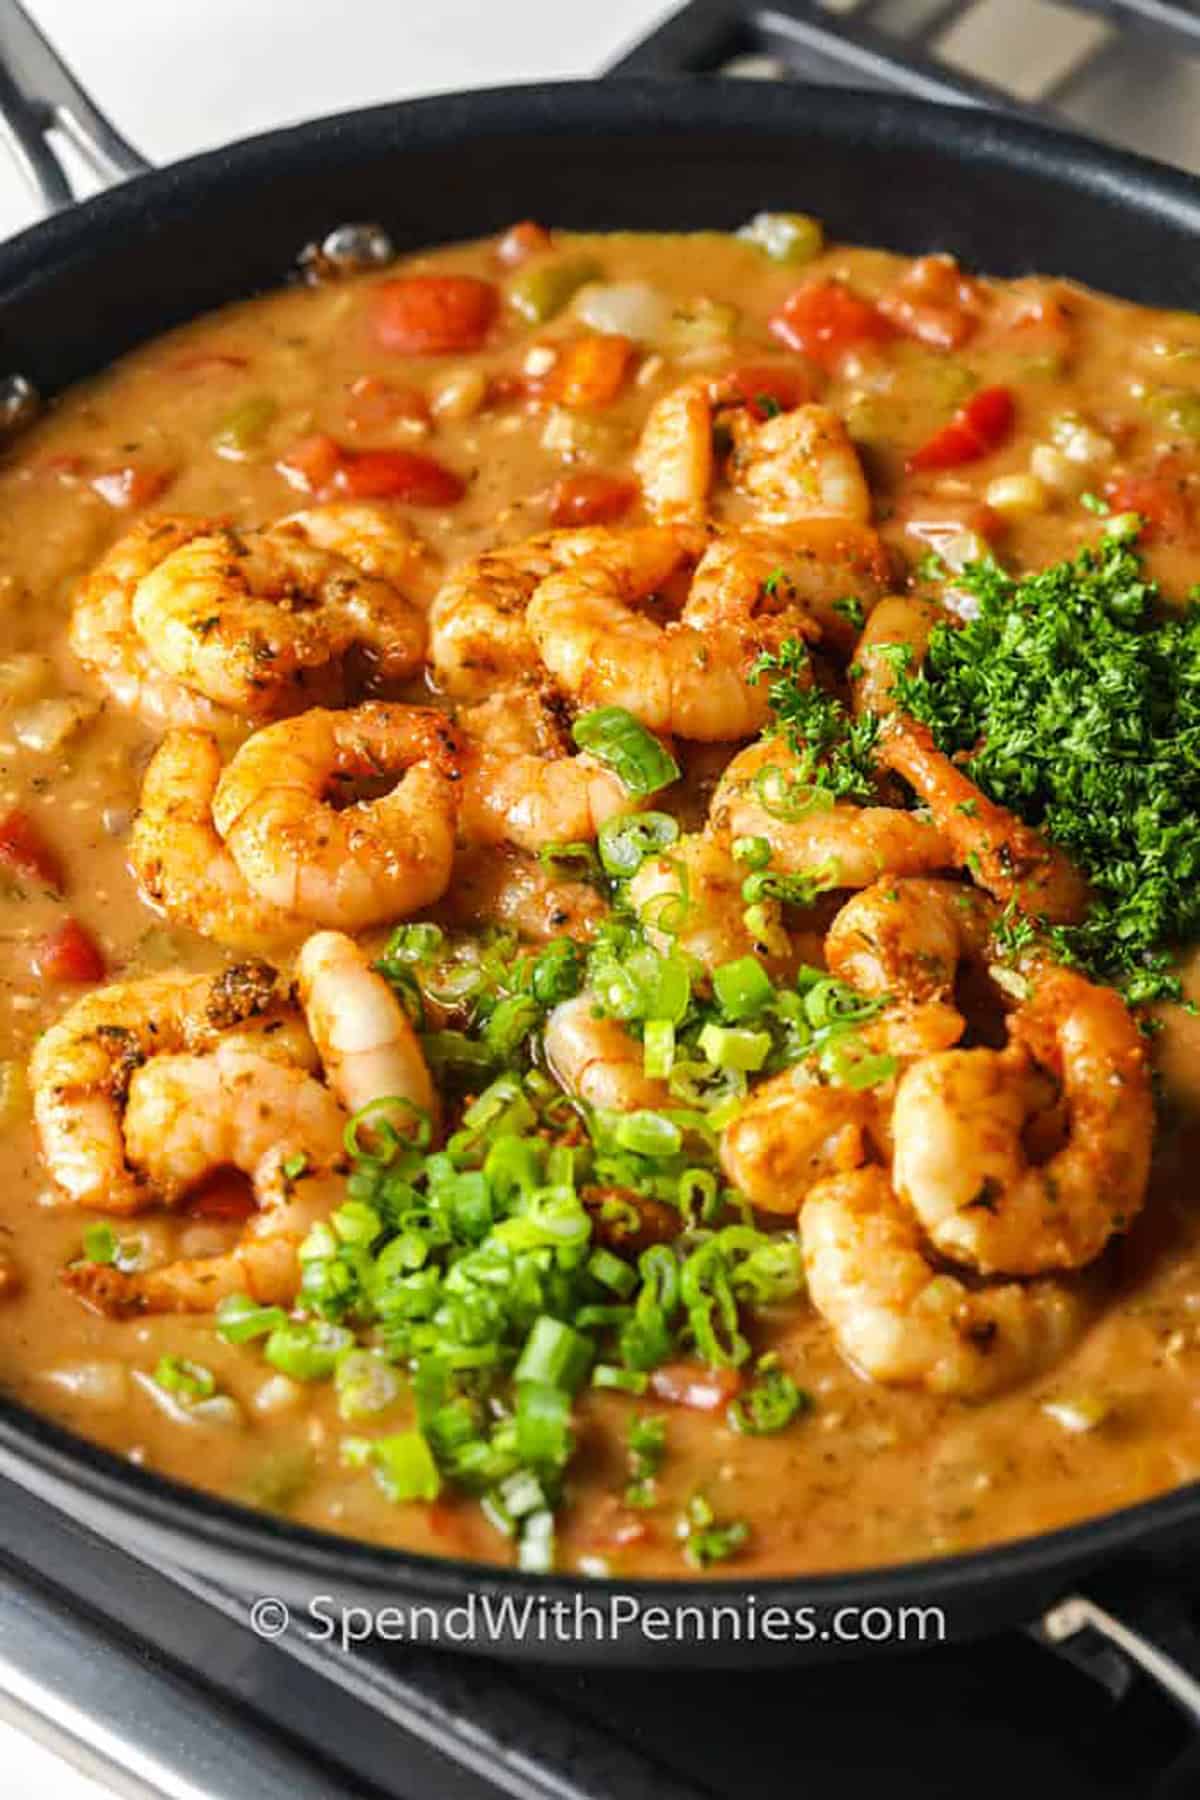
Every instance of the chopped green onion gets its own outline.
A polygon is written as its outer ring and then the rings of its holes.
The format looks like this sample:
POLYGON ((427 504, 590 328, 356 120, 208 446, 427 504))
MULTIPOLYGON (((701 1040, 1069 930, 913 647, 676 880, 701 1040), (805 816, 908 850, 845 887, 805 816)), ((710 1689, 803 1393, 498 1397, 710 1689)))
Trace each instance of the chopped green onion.
POLYGON ((592 1371, 591 1383, 594 1388, 622 1391, 639 1396, 645 1393, 649 1379, 646 1373, 609 1364, 597 1364, 592 1371))
POLYGON ((763 836, 754 835, 734 837, 732 844, 732 852, 734 860, 753 871, 765 868, 771 861, 772 851, 769 839, 763 836))
POLYGON ((660 1157, 672 1155, 682 1146, 681 1127, 671 1118, 664 1114, 646 1109, 617 1116, 612 1133, 620 1147, 644 1156, 660 1157))
POLYGON ((679 838, 680 828, 676 819, 670 814, 652 811, 639 814, 624 814, 605 820, 598 830, 597 843, 600 861, 605 872, 615 878, 631 878, 649 857, 667 848, 679 838))
POLYGON ((541 1383, 574 1391, 585 1377, 594 1354, 592 1341, 560 1320, 544 1314, 536 1319, 518 1359, 514 1372, 514 1381, 541 1383))
POLYGON ((629 1298, 637 1287, 637 1273, 628 1263, 611 1251, 603 1247, 597 1247, 588 1258, 587 1271, 598 1283, 623 1299, 629 1298))
POLYGON ((372 1440, 344 1439, 342 1447, 343 1458, 350 1466, 370 1468, 378 1485, 390 1501, 397 1503, 435 1500, 440 1492, 441 1480, 430 1446, 420 1431, 412 1430, 372 1440))
POLYGON ((517 1380, 516 1437, 517 1450, 523 1462, 534 1467, 556 1471, 561 1470, 570 1458, 574 1445, 571 1423, 571 1395, 558 1383, 536 1380, 517 1380))
POLYGON ((713 992, 719 1006, 727 1018, 737 1021, 758 1015, 772 998, 774 991, 771 981, 756 958, 751 955, 716 967, 712 976, 713 992))
POLYGON ((665 1078, 670 1074, 675 1052, 675 1026, 670 1020, 652 1019, 647 1022, 644 1029, 644 1073, 651 1079, 665 1078))
POLYGON ((554 1521, 553 1515, 548 1509, 530 1515, 525 1521, 518 1547, 518 1567, 522 1572, 540 1574, 550 1572, 554 1567, 555 1544, 554 1521))
POLYGON ((545 845, 539 852, 539 861, 544 869, 557 879, 587 881, 596 879, 602 872, 596 851, 592 844, 581 840, 569 842, 556 842, 545 845))
POLYGON ((338 1395, 339 1411, 343 1419, 351 1420, 374 1415, 385 1410, 399 1398, 401 1390, 400 1375, 379 1351, 365 1349, 350 1349, 338 1358, 335 1370, 335 1385, 338 1395))
POLYGON ((772 1368, 761 1373, 756 1383, 731 1402, 726 1415, 731 1427, 745 1435, 769 1435, 782 1431, 796 1416, 812 1410, 812 1396, 800 1388, 783 1370, 772 1368))
POLYGON ((216 1394, 216 1378, 208 1368, 189 1359, 173 1355, 163 1355, 155 1368, 153 1378, 157 1385, 186 1405, 204 1401, 216 1394))
POLYGON ((94 1264, 111 1265, 117 1261, 119 1241, 113 1228, 108 1222, 98 1222, 86 1227, 83 1236, 83 1253, 86 1260, 94 1264))
POLYGON ((281 1372, 298 1381, 316 1381, 333 1375, 339 1355, 354 1346, 354 1334, 349 1329, 326 1323, 306 1323, 289 1321, 274 1328, 267 1340, 264 1353, 268 1362, 281 1372))
POLYGON ((240 460, 261 440, 279 412, 279 402, 268 393, 247 397, 224 420, 213 435, 212 444, 219 455, 240 460))
POLYGON ((718 1521, 709 1502, 700 1494, 690 1498, 681 1527, 685 1558, 693 1567, 706 1568, 717 1562, 727 1560, 747 1542, 750 1534, 748 1525, 742 1520, 718 1521))
POLYGON ((772 1049, 772 1039, 770 1033, 723 1026, 711 1021, 703 1026, 698 1041, 700 1050, 715 1067, 743 1072, 756 1072, 763 1067, 772 1049))
POLYGON ((572 737, 578 747, 612 770, 630 793, 637 796, 650 795, 670 785, 680 777, 680 767, 656 737, 634 715, 620 707, 605 707, 581 715, 572 726, 572 737))
POLYGON ((287 1315, 279 1306, 261 1306, 245 1293, 227 1295, 218 1305, 216 1311, 216 1328, 218 1336, 227 1343, 240 1344, 265 1336, 286 1323, 287 1315))

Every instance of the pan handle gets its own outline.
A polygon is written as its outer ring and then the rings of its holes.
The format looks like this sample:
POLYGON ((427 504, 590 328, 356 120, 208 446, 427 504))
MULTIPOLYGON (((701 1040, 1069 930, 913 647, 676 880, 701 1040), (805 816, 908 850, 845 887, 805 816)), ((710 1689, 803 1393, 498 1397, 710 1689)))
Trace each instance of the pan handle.
POLYGON ((1058 1600, 1031 1629, 1032 1635, 1047 1647, 1060 1653, 1109 1686, 1115 1652, 1119 1662, 1132 1663, 1170 1697, 1196 1727, 1200 1727, 1200 1645, 1189 1623, 1172 1608, 1163 1608, 1147 1630, 1120 1618, 1086 1595, 1075 1593, 1058 1600))
POLYGON ((145 171, 151 166, 104 116, 17 0, 0 0, 0 136, 45 216, 72 204, 76 196, 50 134, 54 132, 69 141, 90 172, 106 187, 145 171))

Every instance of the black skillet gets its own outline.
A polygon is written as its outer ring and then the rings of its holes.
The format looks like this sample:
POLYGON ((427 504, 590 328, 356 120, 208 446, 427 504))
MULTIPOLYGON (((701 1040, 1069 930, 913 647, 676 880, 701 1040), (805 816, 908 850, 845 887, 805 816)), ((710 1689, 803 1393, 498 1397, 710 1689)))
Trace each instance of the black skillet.
MULTIPOLYGON (((155 172, 103 119, 12 0, 0 2, 0 110, 6 135, 52 216, 0 247, 0 366, 50 394, 173 324, 285 279, 301 246, 348 220, 379 220, 400 251, 488 233, 526 215, 581 229, 730 227, 760 208, 800 207, 824 218, 835 237, 916 252, 942 248, 993 274, 1054 271, 1141 301, 1200 309, 1200 185, 1189 177, 1043 127, 991 114, 836 90, 729 82, 606 81, 454 94, 327 118, 251 139, 155 172), (77 206, 44 135, 53 126, 72 139, 102 177, 122 184, 77 206)), ((785 1661, 848 1651, 822 1634, 837 1607, 942 1607, 949 1634, 972 1635, 1031 1621, 1051 1640, 1098 1628, 1152 1670, 1200 1722, 1200 1645, 1174 1596, 1200 1538, 1200 1484, 1077 1527, 965 1556, 839 1576, 743 1581, 610 1583, 531 1577, 373 1547, 263 1516, 136 1468, 9 1401, 0 1401, 0 1472, 147 1556, 245 1593, 279 1595, 301 1608, 318 1592, 347 1604, 422 1603, 441 1615, 468 1596, 599 1600, 616 1588, 643 1603, 682 1607, 683 1641, 664 1645, 628 1628, 614 1641, 587 1625, 571 1651, 511 1633, 473 1646, 493 1652, 649 1663, 785 1661), (748 1620, 773 1605, 813 1609, 817 1630, 803 1642, 750 1641, 748 1620), (1138 1636, 1092 1601, 1128 1577, 1146 1633, 1138 1636), (696 1622, 719 1603, 743 1621, 741 1643, 727 1623, 719 1638, 696 1622)))

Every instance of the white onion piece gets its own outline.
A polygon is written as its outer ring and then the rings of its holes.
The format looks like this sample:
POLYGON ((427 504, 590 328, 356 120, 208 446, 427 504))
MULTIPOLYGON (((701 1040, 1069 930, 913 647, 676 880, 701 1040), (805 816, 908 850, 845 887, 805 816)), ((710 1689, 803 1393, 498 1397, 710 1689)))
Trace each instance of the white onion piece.
POLYGON ((576 317, 593 330, 600 333, 621 335, 643 342, 654 342, 663 334, 671 316, 671 304, 661 292, 648 283, 634 281, 622 283, 589 284, 580 289, 573 302, 573 311, 576 317))
POLYGON ((46 1372, 45 1379, 74 1398, 100 1411, 118 1411, 126 1405, 129 1392, 129 1372, 121 1362, 106 1360, 95 1360, 63 1365, 46 1372))
POLYGON ((15 710, 10 716, 11 729, 18 742, 25 748, 41 754, 49 754, 59 750, 86 723, 94 717, 98 709, 94 703, 77 698, 56 697, 34 701, 15 710))

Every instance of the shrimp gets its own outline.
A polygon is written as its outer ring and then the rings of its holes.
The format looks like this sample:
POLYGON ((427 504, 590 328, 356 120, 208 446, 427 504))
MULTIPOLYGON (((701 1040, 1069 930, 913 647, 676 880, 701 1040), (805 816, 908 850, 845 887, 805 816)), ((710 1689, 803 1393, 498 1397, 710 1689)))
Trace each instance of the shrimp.
POLYGON ((244 879, 264 901, 322 925, 360 929, 414 913, 439 898, 448 885, 454 852, 458 742, 449 721, 438 711, 375 701, 341 714, 318 709, 262 728, 239 748, 220 778, 212 804, 213 819, 244 879), (399 774, 399 781, 379 799, 360 799, 338 810, 327 796, 353 783, 399 774))
POLYGON ((849 653, 855 641, 855 629, 847 615, 847 600, 853 597, 868 612, 882 593, 890 573, 888 553, 874 530, 833 518, 811 518, 788 525, 727 527, 713 537, 694 576, 683 616, 687 623, 700 629, 739 628, 752 640, 757 652, 776 650, 788 639, 816 640, 838 653, 849 653))
POLYGON ((132 616, 133 597, 141 581, 176 551, 194 539, 220 529, 215 521, 199 518, 160 517, 140 520, 81 582, 74 595, 70 632, 70 647, 83 666, 97 676, 119 707, 137 715, 151 728, 167 726, 216 728, 230 721, 225 711, 166 672, 135 628, 132 616))
POLYGON ((575 1098, 597 1109, 623 1112, 668 1107, 674 1105, 667 1082, 645 1075, 643 1047, 618 1020, 598 1015, 593 995, 585 991, 557 1005, 547 1018, 542 1042, 549 1070, 564 1089, 575 1098))
POLYGON ((809 1296, 831 1329, 842 1354, 859 1372, 877 1383, 922 1387, 933 1394, 977 1401, 1035 1375, 1062 1357, 1086 1327, 1091 1309, 1090 1296, 1080 1283, 1046 1277, 1027 1283, 1010 1282, 982 1288, 968 1287, 954 1275, 938 1272, 928 1259, 918 1230, 881 1167, 869 1166, 833 1175, 811 1189, 800 1213, 799 1228, 809 1296))
POLYGON ((915 674, 923 661, 934 627, 951 617, 938 603, 910 596, 892 596, 881 599, 868 616, 855 648, 854 661, 850 671, 854 710, 859 714, 888 715, 895 710, 893 691, 900 673, 915 674))
POLYGON ((1120 996, 1062 968, 1037 973, 1032 995, 1013 1015, 1006 1047, 951 1050, 921 1060, 904 1073, 897 1092, 893 1119, 895 1186, 939 1252, 986 1273, 1025 1275, 1085 1266, 1101 1252, 1113 1234, 1126 1229, 1143 1205, 1148 1181, 1154 1118, 1146 1052, 1138 1027, 1120 996), (1031 1161, 1026 1133, 1047 1102, 1046 1070, 1061 1086, 1066 1136, 1045 1160, 1031 1161))
POLYGON ((344 1108, 353 1115, 377 1100, 399 1100, 430 1122, 435 1138, 440 1121, 439 1099, 419 1041, 405 1011, 384 978, 373 969, 353 940, 339 932, 321 931, 308 938, 297 957, 296 974, 305 1017, 331 1087, 344 1108))
POLYGON ((1077 923, 1088 910, 1089 892, 1086 880, 1065 855, 1008 810, 987 798, 950 758, 938 751, 928 728, 908 718, 896 716, 881 737, 878 752, 880 762, 904 778, 928 808, 937 828, 953 849, 948 861, 970 870, 978 882, 996 898, 1053 923, 1077 923))
POLYGON ((501 688, 540 677, 539 655, 525 624, 527 607, 540 582, 592 551, 603 532, 545 532, 512 546, 488 550, 453 571, 437 593, 430 612, 430 661, 440 689, 459 698, 480 699, 501 688))
POLYGON ((593 840, 606 819, 641 809, 644 800, 631 794, 617 776, 586 753, 574 754, 553 706, 534 688, 518 688, 504 692, 459 715, 457 722, 466 741, 459 792, 459 830, 466 843, 510 843, 534 853, 549 845, 593 840))
POLYGON ((222 1034, 255 1018, 273 1022, 283 1004, 276 973, 268 964, 249 960, 212 975, 168 974, 107 986, 77 1002, 37 1041, 30 1064, 34 1117, 45 1162, 63 1197, 61 1204, 91 1205, 116 1214, 132 1214, 153 1202, 154 1194, 144 1175, 126 1162, 122 1117, 132 1075, 142 1062, 156 1055, 214 1049, 222 1034))
POLYGON ((734 485, 753 503, 756 517, 763 523, 785 523, 812 517, 836 518, 865 526, 871 518, 872 502, 861 464, 841 417, 824 405, 804 404, 759 423, 743 410, 732 414, 729 422, 734 444, 728 470, 734 485))
POLYGON ((747 904, 741 892, 745 874, 734 861, 728 843, 708 834, 685 835, 662 854, 645 859, 629 883, 629 900, 653 945, 662 951, 677 950, 696 959, 707 971, 750 954, 762 958, 776 973, 795 960, 778 901, 765 901, 757 911, 753 930, 746 922, 747 904))
POLYGON ((299 1289, 301 1274, 299 1249, 312 1226, 327 1218, 346 1195, 344 1176, 309 1167, 296 1171, 295 1156, 278 1147, 257 1165, 254 1176, 255 1209, 237 1242, 226 1252, 194 1258, 177 1259, 158 1268, 126 1271, 111 1264, 74 1263, 62 1272, 63 1285, 86 1305, 105 1316, 117 1319, 165 1313, 210 1313, 230 1294, 245 1293, 260 1305, 291 1305, 299 1289))
MULTIPOLYGON (((217 705, 259 720, 297 712, 316 701, 339 703, 346 698, 353 657, 359 654, 374 681, 397 682, 419 670, 426 646, 425 616, 398 587, 365 569, 381 567, 378 519, 358 564, 359 536, 340 514, 326 521, 318 508, 267 528, 239 532, 227 527, 197 532, 163 558, 134 587, 130 610, 134 628, 164 674, 217 705), (320 547, 321 540, 338 543, 338 549, 320 547)), ((396 556, 405 556, 408 528, 397 520, 389 524, 399 543, 396 556)), ((414 546, 410 561, 420 561, 414 546)))
POLYGON ((882 874, 913 875, 944 869, 954 862, 950 836, 919 815, 890 807, 861 806, 848 802, 817 804, 828 797, 809 787, 801 759, 779 738, 765 738, 749 746, 731 760, 714 795, 710 815, 711 824, 733 837, 761 837, 769 843, 775 868, 785 874, 811 875, 826 887, 866 888, 882 874))
POLYGON ((704 378, 683 383, 662 396, 650 409, 632 460, 648 511, 660 524, 703 524, 715 475, 713 402, 710 383, 704 378))
POLYGON ((833 1173, 862 1164, 866 1143, 880 1144, 885 1123, 876 1094, 820 1083, 802 1066, 796 1065, 761 1083, 724 1131, 720 1143, 720 1163, 725 1176, 760 1211, 794 1215, 813 1185, 833 1173))
POLYGON ((271 534, 282 539, 293 534, 314 547, 343 557, 361 574, 386 583, 420 607, 427 608, 437 587, 439 561, 430 547, 402 517, 389 507, 354 501, 329 502, 284 517, 271 527, 271 534))
POLYGON ((167 733, 147 768, 129 843, 129 860, 143 897, 170 918, 211 939, 237 950, 263 952, 285 946, 303 937, 309 928, 304 918, 261 898, 247 883, 215 828, 211 807, 222 769, 222 756, 215 736, 201 730, 177 730, 167 733))
POLYGON ((524 939, 545 943, 564 936, 584 941, 592 937, 609 912, 607 904, 595 885, 555 874, 534 857, 509 846, 472 845, 463 849, 455 862, 452 881, 440 911, 454 925, 467 929, 499 924, 517 932, 524 939))
POLYGON ((965 958, 983 959, 998 912, 996 904, 973 889, 951 880, 908 878, 879 880, 847 900, 831 923, 824 945, 829 972, 870 996, 893 995, 909 1002, 951 1001, 958 967, 965 958))

